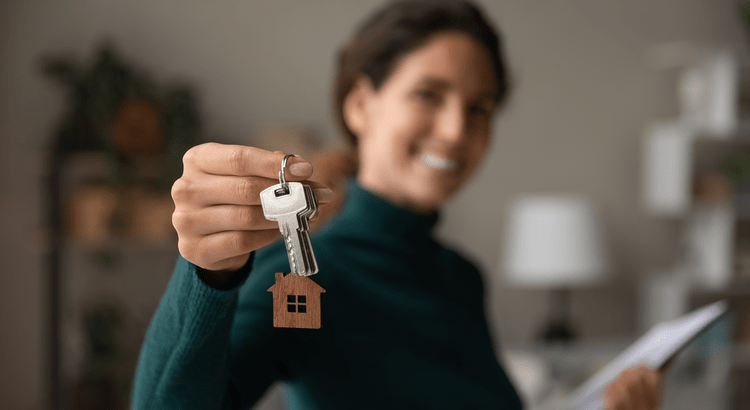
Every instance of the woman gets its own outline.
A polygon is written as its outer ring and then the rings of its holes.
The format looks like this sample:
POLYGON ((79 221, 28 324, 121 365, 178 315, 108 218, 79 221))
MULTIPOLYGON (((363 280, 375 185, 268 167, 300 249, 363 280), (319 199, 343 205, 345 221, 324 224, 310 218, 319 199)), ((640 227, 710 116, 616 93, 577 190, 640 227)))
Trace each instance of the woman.
MULTIPOLYGON (((274 283, 274 273, 290 271, 285 250, 278 238, 278 224, 266 220, 259 205, 259 192, 276 183, 283 154, 249 147, 208 144, 192 148, 184 157, 184 175, 172 187, 176 207, 173 219, 179 238, 180 259, 144 342, 132 397, 134 408, 249 408, 275 380, 284 380, 290 407, 304 409, 397 408, 521 408, 520 399, 497 361, 484 316, 483 288, 480 273, 468 260, 436 243, 430 235, 441 207, 472 176, 488 147, 493 116, 507 98, 508 86, 497 37, 476 8, 463 2, 400 2, 388 6, 368 20, 342 52, 335 87, 335 108, 342 126, 358 153, 357 177, 349 183, 344 207, 325 229, 313 236, 312 243, 321 273, 312 278, 327 291, 321 298, 323 327, 318 330, 273 328, 272 297, 267 291, 274 283)), ((606 391, 609 409, 653 409, 657 403, 660 379, 658 372, 642 367, 625 373, 606 391)), ((312 176, 312 165, 296 156, 289 161, 287 179, 300 182, 312 176)), ((315 188, 320 203, 328 203, 338 195, 321 184, 307 181, 315 188)))

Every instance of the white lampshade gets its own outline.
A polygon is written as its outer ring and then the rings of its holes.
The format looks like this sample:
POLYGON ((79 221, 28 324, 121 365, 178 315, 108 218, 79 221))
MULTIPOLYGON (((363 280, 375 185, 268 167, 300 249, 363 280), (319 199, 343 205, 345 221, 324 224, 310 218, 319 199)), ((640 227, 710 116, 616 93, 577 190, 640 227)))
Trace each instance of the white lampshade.
POLYGON ((507 282, 513 286, 530 287, 574 287, 592 284, 600 280, 606 275, 608 268, 599 225, 594 208, 588 201, 577 196, 561 194, 537 194, 519 196, 511 203, 504 247, 501 256, 500 266, 507 282))

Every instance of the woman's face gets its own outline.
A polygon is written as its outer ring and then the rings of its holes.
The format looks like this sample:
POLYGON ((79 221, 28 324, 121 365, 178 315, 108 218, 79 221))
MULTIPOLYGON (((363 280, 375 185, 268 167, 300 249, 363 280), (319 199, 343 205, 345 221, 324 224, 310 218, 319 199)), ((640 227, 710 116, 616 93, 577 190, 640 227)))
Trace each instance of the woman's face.
POLYGON ((495 108, 496 85, 489 56, 481 44, 466 34, 455 32, 435 34, 425 45, 403 57, 379 90, 375 92, 367 79, 360 79, 345 103, 345 117, 349 126, 359 138, 360 165, 358 179, 363 186, 395 203, 420 212, 430 212, 442 206, 475 171, 487 148, 495 108))

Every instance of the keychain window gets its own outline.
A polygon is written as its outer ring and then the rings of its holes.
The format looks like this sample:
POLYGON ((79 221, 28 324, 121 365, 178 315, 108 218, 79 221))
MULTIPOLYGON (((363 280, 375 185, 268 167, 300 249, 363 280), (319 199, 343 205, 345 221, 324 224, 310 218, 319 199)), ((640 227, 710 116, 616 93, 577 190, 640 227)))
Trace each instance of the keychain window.
POLYGON ((288 305, 287 307, 289 312, 306 313, 306 295, 288 295, 287 298, 288 305))

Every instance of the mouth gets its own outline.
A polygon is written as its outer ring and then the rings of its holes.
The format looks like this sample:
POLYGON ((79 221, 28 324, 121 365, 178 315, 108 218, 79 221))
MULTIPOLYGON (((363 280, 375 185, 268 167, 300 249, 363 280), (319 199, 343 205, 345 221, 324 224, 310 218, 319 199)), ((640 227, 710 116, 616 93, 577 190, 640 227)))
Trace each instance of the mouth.
POLYGON ((423 163, 432 168, 445 171, 452 171, 457 169, 458 165, 457 161, 438 156, 433 154, 427 153, 423 153, 420 155, 420 159, 423 163))

